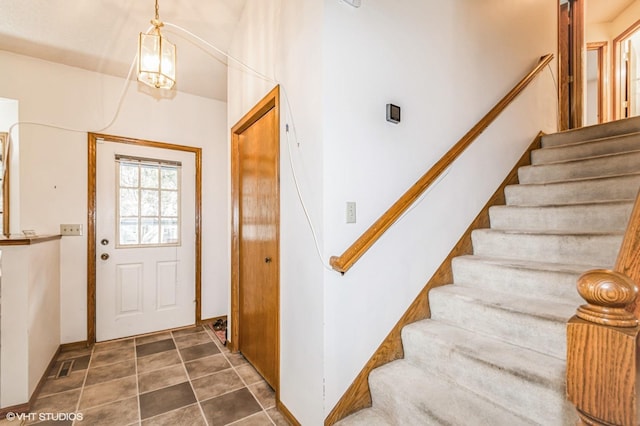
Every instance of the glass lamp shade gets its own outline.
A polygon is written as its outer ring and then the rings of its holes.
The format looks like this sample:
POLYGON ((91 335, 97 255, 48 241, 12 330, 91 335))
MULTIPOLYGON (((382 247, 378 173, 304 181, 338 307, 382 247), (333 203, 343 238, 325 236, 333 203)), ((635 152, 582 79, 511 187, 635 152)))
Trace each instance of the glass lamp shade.
POLYGON ((157 27, 151 34, 140 33, 139 41, 138 64, 138 81, 155 88, 171 89, 175 83, 176 61, 176 46, 162 36, 157 27))

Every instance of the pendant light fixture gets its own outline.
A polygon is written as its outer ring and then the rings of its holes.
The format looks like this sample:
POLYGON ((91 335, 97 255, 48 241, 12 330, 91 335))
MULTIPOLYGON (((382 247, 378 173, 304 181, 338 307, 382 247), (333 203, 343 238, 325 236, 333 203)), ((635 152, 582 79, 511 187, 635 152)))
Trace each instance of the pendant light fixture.
POLYGON ((155 18, 150 22, 154 27, 150 33, 140 33, 138 51, 138 81, 152 87, 166 89, 170 89, 175 85, 176 62, 176 46, 161 35, 160 29, 163 25, 159 18, 159 11, 158 0, 155 0, 155 18))

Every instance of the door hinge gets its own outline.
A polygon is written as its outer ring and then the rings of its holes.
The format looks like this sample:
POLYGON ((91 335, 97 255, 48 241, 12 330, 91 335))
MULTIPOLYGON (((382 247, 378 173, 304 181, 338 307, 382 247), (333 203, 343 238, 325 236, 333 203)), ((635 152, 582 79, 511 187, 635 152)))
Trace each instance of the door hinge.
POLYGON ((574 81, 574 77, 572 76, 568 76, 568 83, 573 83, 574 81))

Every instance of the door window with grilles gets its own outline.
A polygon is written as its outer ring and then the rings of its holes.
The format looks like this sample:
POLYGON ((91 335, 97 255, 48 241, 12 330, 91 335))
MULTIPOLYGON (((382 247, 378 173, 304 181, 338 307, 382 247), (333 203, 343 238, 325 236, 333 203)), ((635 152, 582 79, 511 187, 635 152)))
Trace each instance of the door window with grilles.
POLYGON ((125 248, 134 247, 165 246, 180 246, 180 195, 181 163, 116 155, 117 197, 117 217, 116 221, 117 237, 117 247, 125 248))

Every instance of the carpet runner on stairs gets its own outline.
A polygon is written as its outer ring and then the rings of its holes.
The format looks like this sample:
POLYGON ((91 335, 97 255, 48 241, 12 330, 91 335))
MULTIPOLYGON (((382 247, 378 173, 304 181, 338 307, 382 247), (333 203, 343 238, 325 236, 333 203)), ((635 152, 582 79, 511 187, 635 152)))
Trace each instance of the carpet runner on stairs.
POLYGON ((532 165, 519 168, 519 184, 505 188, 506 206, 492 206, 489 213, 491 228, 472 231, 473 255, 458 257, 452 261, 454 284, 433 289, 429 295, 432 318, 408 325, 401 331, 405 358, 377 368, 368 376, 373 405, 342 420, 340 426, 371 425, 573 425, 578 418, 565 397, 566 322, 583 302, 575 288, 577 277, 588 269, 613 267, 640 183, 640 117, 544 136, 541 149, 532 152, 532 165))

